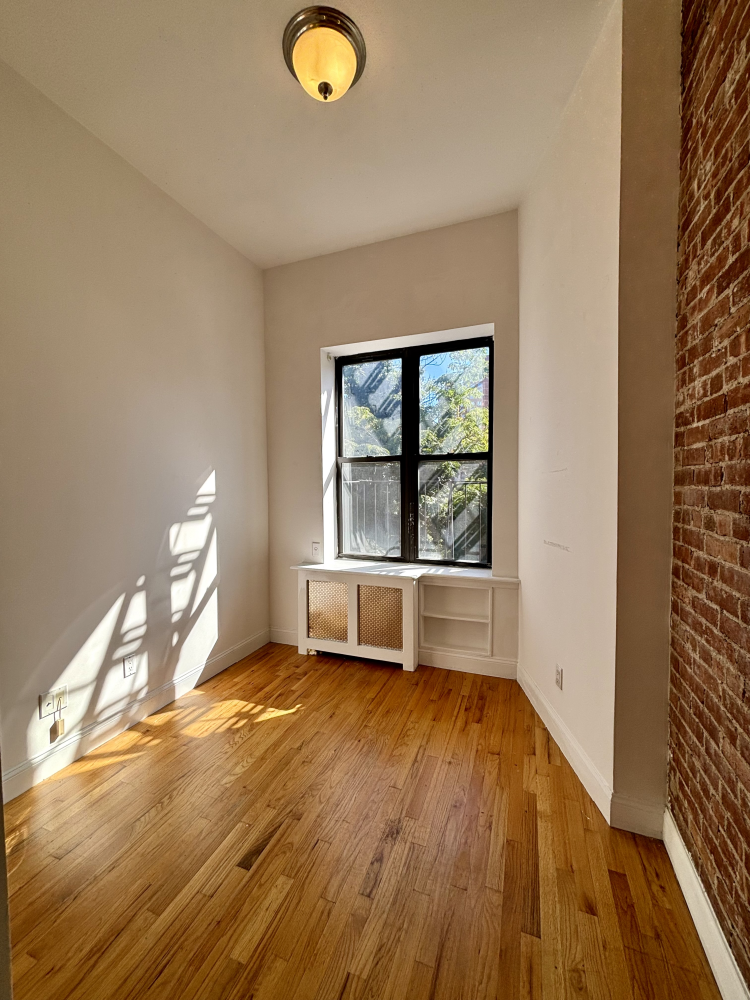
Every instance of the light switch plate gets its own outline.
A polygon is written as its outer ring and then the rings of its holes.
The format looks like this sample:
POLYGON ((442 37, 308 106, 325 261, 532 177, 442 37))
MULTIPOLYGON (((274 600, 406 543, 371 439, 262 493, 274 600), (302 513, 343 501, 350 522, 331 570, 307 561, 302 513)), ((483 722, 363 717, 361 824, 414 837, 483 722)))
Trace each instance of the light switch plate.
POLYGON ((39 696, 39 718, 43 719, 53 714, 59 710, 67 708, 68 702, 68 695, 67 684, 39 696))
POLYGON ((556 664, 555 669, 555 683, 561 691, 563 687, 563 668, 558 664, 556 664))
POLYGON ((312 559, 316 561, 322 561, 321 556, 321 543, 316 541, 312 542, 312 559))

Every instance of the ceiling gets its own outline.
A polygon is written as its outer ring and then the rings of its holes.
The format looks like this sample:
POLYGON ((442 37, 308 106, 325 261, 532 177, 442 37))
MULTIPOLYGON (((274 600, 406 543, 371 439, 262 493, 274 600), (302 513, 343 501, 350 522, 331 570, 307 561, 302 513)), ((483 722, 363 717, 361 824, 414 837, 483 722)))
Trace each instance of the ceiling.
POLYGON ((518 205, 611 6, 611 0, 338 0, 363 31, 368 51, 365 75, 343 99, 329 106, 311 99, 291 76, 282 58, 281 39, 286 20, 305 4, 299 0, 4 0, 0 21, 0 57, 172 197, 258 265, 266 267, 486 215, 518 205))

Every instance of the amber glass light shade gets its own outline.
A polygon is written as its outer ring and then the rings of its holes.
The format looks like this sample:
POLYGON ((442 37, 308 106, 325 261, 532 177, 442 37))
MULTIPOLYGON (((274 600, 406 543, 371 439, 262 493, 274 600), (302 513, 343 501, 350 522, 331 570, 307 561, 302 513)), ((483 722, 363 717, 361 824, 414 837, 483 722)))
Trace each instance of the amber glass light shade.
POLYGON ((302 34, 295 44, 292 57, 295 73, 304 90, 317 100, 330 102, 338 99, 345 94, 351 85, 357 69, 357 58, 354 48, 346 37, 340 32, 328 27, 322 26, 309 29, 302 34))
POLYGON ((318 101, 329 103, 342 97, 362 76, 366 60, 366 46, 361 32, 353 20, 340 10, 325 6, 312 6, 302 10, 293 16, 286 26, 282 41, 283 55, 288 68, 307 93, 318 101))

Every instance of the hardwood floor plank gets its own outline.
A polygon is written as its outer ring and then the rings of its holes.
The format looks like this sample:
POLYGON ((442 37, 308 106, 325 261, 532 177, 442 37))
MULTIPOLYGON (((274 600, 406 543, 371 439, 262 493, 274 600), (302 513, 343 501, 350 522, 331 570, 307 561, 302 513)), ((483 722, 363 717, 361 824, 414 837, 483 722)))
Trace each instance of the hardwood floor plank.
POLYGON ((498 993, 501 968, 501 958, 498 946, 501 934, 503 898, 502 893, 492 888, 485 888, 480 899, 473 904, 475 918, 470 942, 471 948, 471 960, 463 995, 474 1000, 494 1000, 498 993))
POLYGON ((598 918, 594 915, 579 909, 578 919, 586 976, 586 985, 590 1000, 620 1000, 621 995, 617 991, 617 985, 608 977, 602 940, 600 935, 598 918))
MULTIPOLYGON (((543 995, 546 1000, 563 1000, 566 991, 563 976, 563 965, 561 949, 560 916, 552 818, 552 798, 549 775, 538 774, 538 799, 537 822, 539 857, 541 952, 543 995)), ((548 748, 548 741, 543 743, 548 748)))
POLYGON ((521 933, 521 965, 520 1000, 542 1000, 543 994, 541 963, 541 941, 539 937, 521 933))
POLYGON ((523 857, 522 861, 523 911, 521 929, 523 933, 537 938, 541 938, 539 868, 539 855, 537 817, 537 794, 524 791, 524 818, 522 840, 523 857))
POLYGON ((509 839, 506 844, 500 943, 500 962, 504 987, 508 1000, 516 1000, 520 995, 521 969, 521 939, 524 910, 524 899, 526 887, 523 881, 523 854, 521 844, 509 839))
POLYGON ((557 892, 561 963, 566 1000, 576 997, 584 997, 589 998, 589 994, 578 917, 579 912, 574 874, 570 870, 557 870, 557 892))

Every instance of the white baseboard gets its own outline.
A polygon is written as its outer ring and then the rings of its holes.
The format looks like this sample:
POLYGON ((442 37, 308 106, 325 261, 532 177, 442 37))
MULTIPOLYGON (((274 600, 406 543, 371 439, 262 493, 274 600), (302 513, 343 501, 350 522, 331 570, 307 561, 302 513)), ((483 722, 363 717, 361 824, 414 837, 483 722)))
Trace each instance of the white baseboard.
POLYGON ((663 837, 665 846, 706 954, 723 1000, 750 1000, 750 991, 745 983, 688 851, 671 814, 667 808, 663 818, 663 837))
POLYGON ((622 793, 614 792, 611 800, 610 825, 620 829, 657 839, 662 839, 663 835, 664 799, 658 802, 647 802, 633 798, 622 793))
MULTIPOLYGON (((517 660, 476 656, 465 654, 420 649, 418 657, 419 664, 490 676, 512 679, 516 678, 517 660)), ((297 647, 297 629, 280 629, 271 627, 269 641, 297 647)))
POLYGON ((266 629, 233 646, 196 667, 152 690, 106 717, 75 731, 41 753, 20 763, 3 773, 3 799, 7 802, 141 721, 195 687, 257 650, 269 641, 269 630, 266 629))
POLYGON ((297 646, 297 629, 280 629, 271 627, 270 632, 270 641, 274 643, 297 646))
POLYGON ((507 659, 476 656, 466 653, 459 653, 420 649, 417 663, 440 668, 516 680, 517 670, 517 661, 513 659, 507 659))
POLYGON ((533 679, 519 664, 517 675, 519 683, 586 789, 606 820, 610 822, 612 796, 612 790, 609 784, 533 679))

